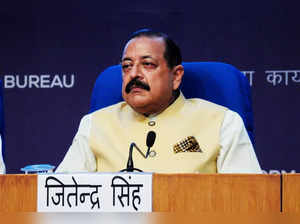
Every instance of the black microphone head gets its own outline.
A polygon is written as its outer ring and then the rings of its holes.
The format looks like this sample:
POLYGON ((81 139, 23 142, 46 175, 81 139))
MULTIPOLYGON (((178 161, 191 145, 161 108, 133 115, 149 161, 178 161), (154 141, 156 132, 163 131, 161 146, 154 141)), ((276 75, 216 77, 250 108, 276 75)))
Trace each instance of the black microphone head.
POLYGON ((146 144, 148 148, 151 148, 153 145, 155 141, 156 135, 157 134, 153 131, 149 131, 147 135, 146 144))

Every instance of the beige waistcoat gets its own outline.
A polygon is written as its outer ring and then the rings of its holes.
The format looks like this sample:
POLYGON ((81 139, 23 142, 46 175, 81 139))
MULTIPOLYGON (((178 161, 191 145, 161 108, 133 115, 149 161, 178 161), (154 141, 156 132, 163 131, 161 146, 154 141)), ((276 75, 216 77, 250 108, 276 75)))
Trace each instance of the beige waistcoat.
POLYGON ((122 102, 95 112, 92 115, 92 124, 89 142, 90 146, 96 157, 97 165, 97 171, 101 171, 114 172, 126 168, 128 158, 129 146, 133 141, 145 154, 147 150, 146 143, 147 133, 152 130, 156 132, 156 139, 152 148, 157 154, 153 157, 143 158, 137 150, 134 150, 133 155, 134 166, 146 172, 177 173, 197 172, 206 173, 217 173, 216 162, 220 149, 219 140, 220 130, 223 121, 226 108, 217 105, 200 99, 187 99, 181 94, 176 101, 161 113, 154 117, 149 118, 135 112, 126 102, 122 102), (189 136, 194 136, 200 145, 202 152, 184 152, 174 153, 173 149, 175 144, 183 140, 189 136), (149 126, 149 121, 155 121, 155 126, 149 126))

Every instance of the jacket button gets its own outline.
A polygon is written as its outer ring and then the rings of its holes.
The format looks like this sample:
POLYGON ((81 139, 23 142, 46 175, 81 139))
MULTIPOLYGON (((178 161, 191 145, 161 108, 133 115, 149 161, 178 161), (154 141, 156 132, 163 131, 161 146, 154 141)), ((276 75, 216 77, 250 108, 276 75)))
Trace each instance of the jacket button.
POLYGON ((149 121, 148 124, 150 126, 154 126, 156 124, 155 121, 149 121))

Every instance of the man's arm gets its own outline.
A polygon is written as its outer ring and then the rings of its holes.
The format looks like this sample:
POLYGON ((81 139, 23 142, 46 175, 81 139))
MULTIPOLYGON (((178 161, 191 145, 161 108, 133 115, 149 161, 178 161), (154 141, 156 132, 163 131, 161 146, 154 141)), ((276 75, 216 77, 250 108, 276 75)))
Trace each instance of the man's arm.
POLYGON ((242 120, 240 116, 235 112, 228 110, 225 115, 221 130, 220 137, 221 150, 217 161, 217 165, 218 173, 262 173, 261 169, 251 142, 242 120))
POLYGON ((94 155, 89 146, 89 139, 91 124, 91 115, 87 115, 82 118, 80 123, 78 131, 74 138, 71 146, 65 156, 63 160, 58 167, 55 172, 92 172, 96 171, 96 160, 94 155))

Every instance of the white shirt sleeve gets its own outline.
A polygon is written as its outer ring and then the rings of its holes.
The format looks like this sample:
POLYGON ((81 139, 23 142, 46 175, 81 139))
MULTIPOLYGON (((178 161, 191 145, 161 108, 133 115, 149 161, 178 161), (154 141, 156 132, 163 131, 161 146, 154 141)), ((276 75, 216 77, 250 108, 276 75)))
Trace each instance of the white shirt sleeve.
POLYGON ((6 170, 4 162, 2 155, 2 138, 0 134, 0 174, 5 174, 6 172, 6 170))
POLYGON ((221 148, 220 153, 217 160, 217 167, 218 173, 255 173, 259 174, 262 173, 260 166, 258 161, 253 147, 247 132, 244 126, 243 121, 239 115, 235 112, 229 110, 226 111, 220 134, 220 142, 221 148))
POLYGON ((59 173, 64 172, 92 172, 96 171, 96 160, 94 155, 89 146, 89 138, 91 126, 91 115, 87 115, 82 118, 80 123, 78 131, 73 140, 72 144, 66 154, 63 160, 58 167, 55 172, 59 173))

